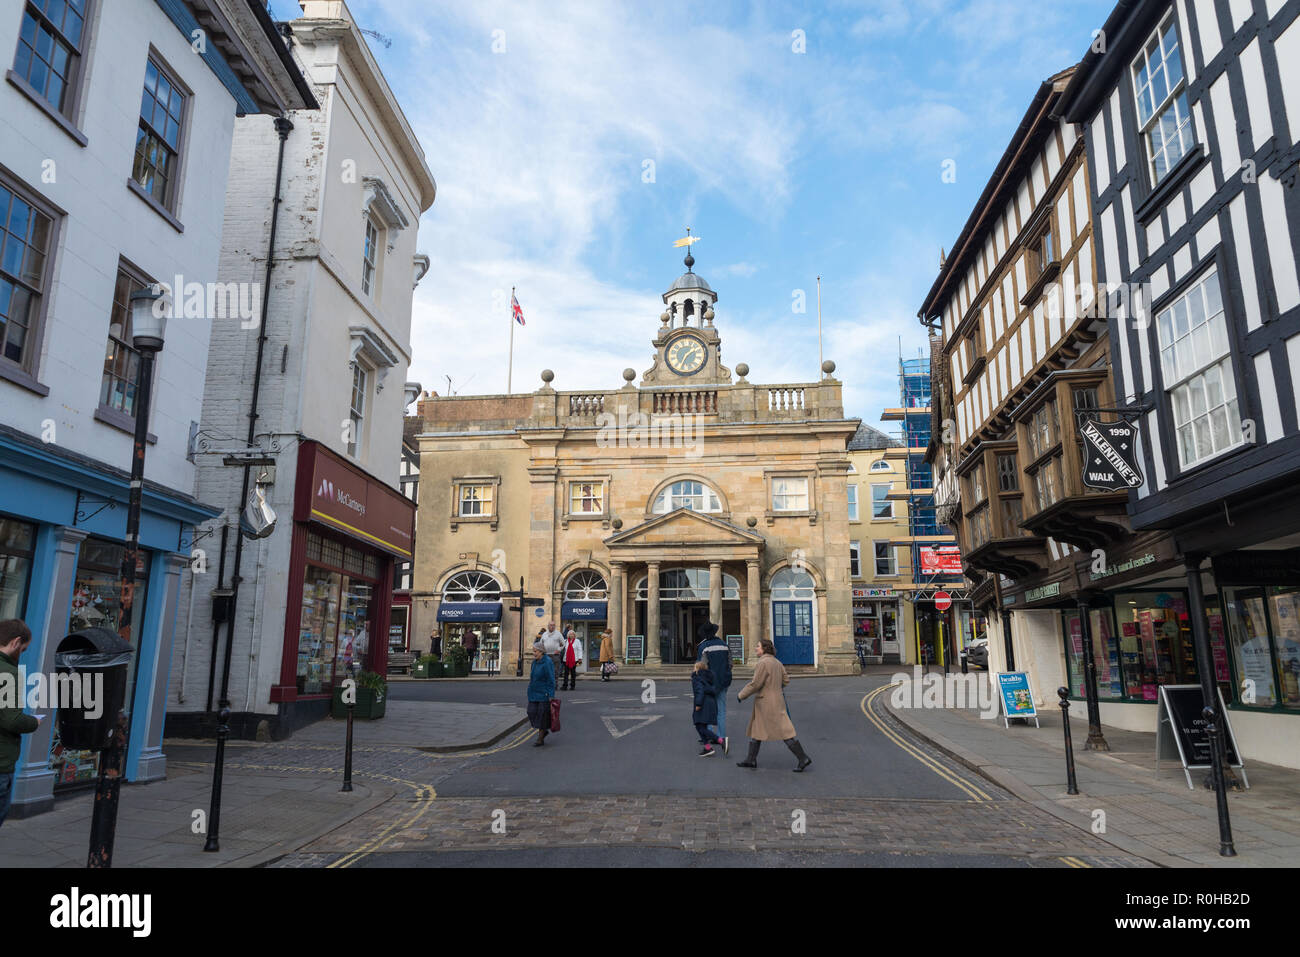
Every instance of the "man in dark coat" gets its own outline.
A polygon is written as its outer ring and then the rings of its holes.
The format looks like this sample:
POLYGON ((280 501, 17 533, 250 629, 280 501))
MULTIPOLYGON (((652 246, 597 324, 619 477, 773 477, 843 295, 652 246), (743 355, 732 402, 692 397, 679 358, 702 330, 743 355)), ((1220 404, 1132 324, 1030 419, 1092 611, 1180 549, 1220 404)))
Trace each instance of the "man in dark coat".
POLYGON ((699 640, 697 660, 705 662, 712 675, 717 697, 717 716, 714 729, 717 737, 726 738, 726 700, 727 692, 732 682, 732 665, 730 648, 725 641, 718 637, 718 625, 707 622, 700 626, 697 633, 699 640))
POLYGON ((0 620, 0 682, 9 685, 8 696, 17 706, 0 706, 0 825, 4 820, 11 804, 15 766, 19 755, 21 735, 36 731, 43 716, 26 715, 22 709, 28 689, 19 686, 17 666, 20 657, 30 644, 32 635, 25 623, 18 619, 0 620))

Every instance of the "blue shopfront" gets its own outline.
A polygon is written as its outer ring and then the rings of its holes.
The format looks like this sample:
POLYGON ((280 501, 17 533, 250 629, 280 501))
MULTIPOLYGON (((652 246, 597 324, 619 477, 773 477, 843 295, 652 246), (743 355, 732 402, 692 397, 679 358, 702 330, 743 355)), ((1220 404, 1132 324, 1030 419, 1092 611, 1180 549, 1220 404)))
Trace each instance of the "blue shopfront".
POLYGON ((580 600, 565 600, 561 606, 561 618, 565 629, 573 628, 584 650, 584 659, 579 668, 580 672, 594 671, 598 665, 601 640, 601 635, 606 627, 608 601, 580 600))
MULTIPOLYGON (((56 647, 68 633, 92 626, 105 627, 125 637, 135 651, 130 666, 125 710, 131 719, 125 775, 129 781, 155 780, 165 776, 165 760, 161 746, 181 572, 190 560, 192 526, 220 513, 185 494, 145 482, 140 529, 141 554, 136 566, 135 616, 121 616, 120 585, 129 486, 128 474, 6 428, 0 430, 0 618, 21 617, 32 631, 34 639, 20 661, 29 674, 54 672, 56 647)), ((15 778, 13 815, 19 816, 50 809, 55 790, 93 782, 97 773, 97 755, 62 749, 53 714, 34 734, 24 736, 15 778)))

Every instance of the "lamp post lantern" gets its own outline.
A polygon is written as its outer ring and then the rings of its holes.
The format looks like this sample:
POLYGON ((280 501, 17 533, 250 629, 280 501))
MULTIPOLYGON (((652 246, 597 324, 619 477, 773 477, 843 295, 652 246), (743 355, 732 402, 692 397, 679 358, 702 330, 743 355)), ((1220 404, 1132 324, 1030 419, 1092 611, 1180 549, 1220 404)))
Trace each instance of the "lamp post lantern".
MULTIPOLYGON (((134 408, 135 424, 123 558, 120 573, 120 626, 130 629, 134 621, 134 593, 139 552, 139 533, 151 390, 155 355, 163 349, 170 298, 159 285, 131 293, 129 304, 132 344, 140 355, 134 408)), ((91 826, 88 868, 111 868, 123 762, 129 733, 129 724, 124 714, 120 716, 102 755, 91 826)))

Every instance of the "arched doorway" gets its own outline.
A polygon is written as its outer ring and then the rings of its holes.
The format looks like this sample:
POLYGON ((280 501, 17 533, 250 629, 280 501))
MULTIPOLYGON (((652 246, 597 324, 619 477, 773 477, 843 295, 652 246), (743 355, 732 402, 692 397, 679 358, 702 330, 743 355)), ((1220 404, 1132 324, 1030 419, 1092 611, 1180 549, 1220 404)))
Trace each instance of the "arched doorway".
POLYGON ((815 582, 811 575, 801 569, 786 566, 772 577, 770 592, 774 647, 777 658, 784 664, 815 664, 816 626, 816 601, 815 582))

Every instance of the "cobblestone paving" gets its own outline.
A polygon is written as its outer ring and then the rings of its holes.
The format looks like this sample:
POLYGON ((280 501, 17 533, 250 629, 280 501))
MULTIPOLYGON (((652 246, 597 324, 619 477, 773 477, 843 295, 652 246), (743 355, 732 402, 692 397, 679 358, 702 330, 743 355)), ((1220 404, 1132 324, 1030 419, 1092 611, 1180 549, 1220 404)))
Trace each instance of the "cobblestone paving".
MULTIPOLYGON (((693 798, 665 795, 534 798, 456 798, 435 800, 412 826, 397 828, 375 853, 583 846, 645 846, 708 850, 878 851, 905 854, 1000 855, 1043 866, 1148 866, 1139 859, 1115 854, 1113 848, 1021 802, 865 801, 858 799, 777 799, 693 798), (492 832, 494 820, 504 822, 505 834, 492 832), (796 814, 803 819, 804 831, 795 830, 796 814)), ((378 809, 272 866, 320 866, 357 852, 360 838, 394 822, 392 805, 378 809)))

